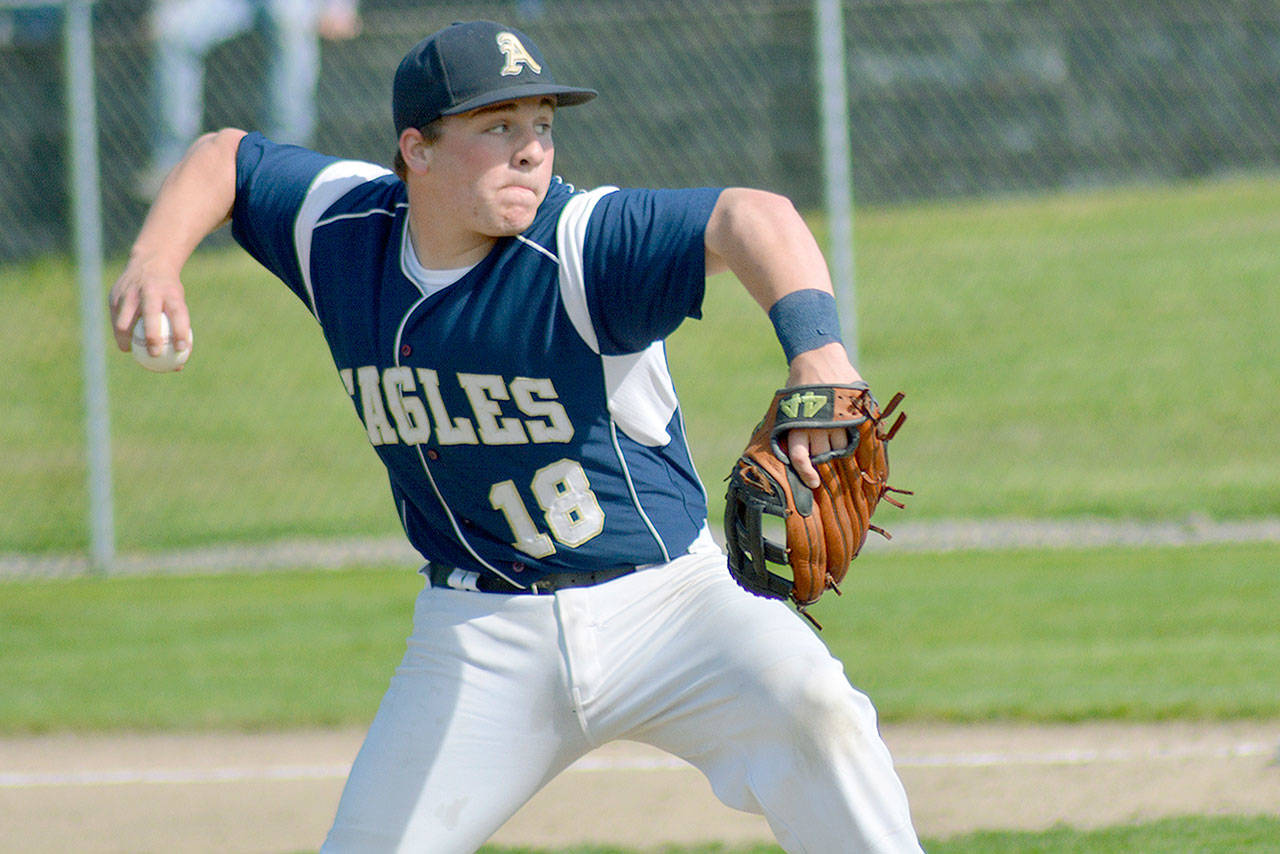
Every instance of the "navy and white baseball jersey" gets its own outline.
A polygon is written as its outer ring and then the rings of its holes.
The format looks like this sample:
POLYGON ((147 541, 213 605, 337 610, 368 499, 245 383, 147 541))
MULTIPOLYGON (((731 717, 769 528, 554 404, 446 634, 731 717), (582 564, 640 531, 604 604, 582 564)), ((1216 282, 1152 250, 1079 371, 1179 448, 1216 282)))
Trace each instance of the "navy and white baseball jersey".
POLYGON ((489 571, 523 586, 548 573, 665 562, 685 552, 705 527, 706 496, 690 455, 662 340, 686 318, 699 316, 705 281, 704 231, 719 189, 578 191, 556 179, 526 232, 500 240, 486 258, 467 271, 423 270, 408 238, 406 187, 392 172, 370 163, 336 159, 249 134, 239 145, 233 233, 238 242, 300 297, 320 324, 347 392, 387 470, 396 507, 408 539, 427 559, 472 571, 489 571))

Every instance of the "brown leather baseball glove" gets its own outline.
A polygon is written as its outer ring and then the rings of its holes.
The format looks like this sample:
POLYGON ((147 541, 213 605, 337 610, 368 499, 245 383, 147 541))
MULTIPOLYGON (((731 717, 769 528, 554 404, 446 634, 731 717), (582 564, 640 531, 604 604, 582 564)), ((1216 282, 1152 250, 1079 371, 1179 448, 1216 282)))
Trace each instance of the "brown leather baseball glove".
POLYGON ((863 546, 869 530, 890 536, 869 521, 881 499, 900 507, 904 506, 887 493, 911 493, 888 486, 887 444, 905 420, 905 412, 885 431, 882 427, 904 396, 899 392, 882 411, 864 382, 851 384, 830 386, 802 385, 779 390, 728 478, 725 529, 730 571, 741 586, 756 595, 792 600, 802 614, 818 625, 806 611, 828 589, 838 590, 850 563, 863 546), (787 431, 798 428, 842 428, 848 431, 849 446, 812 457, 822 485, 815 491, 803 484, 793 468, 785 445, 787 431), (764 514, 782 518, 785 528, 785 545, 771 540, 764 529, 764 514), (790 564, 791 579, 771 571, 770 564, 790 564))

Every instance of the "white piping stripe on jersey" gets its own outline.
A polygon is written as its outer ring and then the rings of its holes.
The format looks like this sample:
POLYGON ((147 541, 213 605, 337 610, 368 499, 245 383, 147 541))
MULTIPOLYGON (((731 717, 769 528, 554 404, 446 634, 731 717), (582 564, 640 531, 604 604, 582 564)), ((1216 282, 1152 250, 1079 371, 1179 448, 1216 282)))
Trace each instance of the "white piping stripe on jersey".
POLYGON ((680 430, 683 440, 684 449, 693 475, 702 493, 705 504, 707 498, 707 492, 701 476, 697 469, 695 460, 687 438, 689 434, 683 418, 683 411, 677 410, 677 417, 679 418, 680 430))
POLYGON ((516 235, 516 240, 532 248, 558 264, 559 260, 555 254, 546 248, 522 235, 516 235))
MULTIPOLYGON (((427 296, 427 289, 413 273, 410 264, 410 255, 413 253, 411 235, 409 228, 410 217, 406 216, 402 230, 401 241, 400 266, 402 274, 417 288, 424 298, 427 296)), ((403 328, 404 322, 417 306, 416 303, 406 314, 401 323, 401 331, 403 328)), ((397 336, 397 352, 399 348, 399 330, 397 336)))
POLYGON ((397 328, 393 343, 392 359, 396 366, 399 367, 399 355, 401 347, 403 333, 409 318, 418 307, 428 298, 425 292, 418 300, 413 303, 403 315, 397 328))
POLYGON ((471 556, 480 564, 505 580, 518 587, 525 587, 499 570, 478 554, 468 541, 460 528, 452 511, 439 489, 427 463, 420 444, 415 449, 432 491, 443 510, 458 541, 471 556))
POLYGON ((310 310, 316 319, 320 321, 311 277, 310 264, 312 233, 329 207, 349 191, 358 185, 390 173, 386 168, 360 161, 344 160, 331 164, 320 171, 312 181, 294 222, 294 244, 301 277, 307 293, 310 310))
MULTIPOLYGON (((478 563, 517 587, 524 587, 521 583, 515 581, 484 559, 471 545, 463 533, 450 507, 440 490, 429 467, 421 446, 417 444, 414 448, 435 498, 444 512, 451 528, 457 540, 463 547, 478 563)), ((411 305, 402 318, 395 335, 393 353, 393 363, 400 368, 400 349, 403 332, 412 313, 429 298, 424 294, 421 298, 411 305)), ((408 536, 407 516, 406 512, 404 527, 408 536)))
POLYGON ((664 562, 670 562, 671 558, 665 543, 645 511, 636 492, 631 474, 617 437, 617 423, 610 419, 610 435, 612 444, 621 469, 634 507, 661 551, 664 562))
POLYGON ((323 226, 342 220, 364 218, 376 214, 385 215, 389 217, 394 217, 398 209, 408 207, 407 203, 398 203, 390 210, 383 208, 373 208, 363 211, 340 214, 319 220, 314 227, 318 229, 323 226))
POLYGON ((561 213, 557 226, 556 238, 560 264, 559 279, 562 301, 575 330, 593 352, 600 353, 597 335, 592 324, 586 298, 583 253, 587 226, 595 206, 602 197, 618 189, 606 186, 574 196, 567 202, 561 213))

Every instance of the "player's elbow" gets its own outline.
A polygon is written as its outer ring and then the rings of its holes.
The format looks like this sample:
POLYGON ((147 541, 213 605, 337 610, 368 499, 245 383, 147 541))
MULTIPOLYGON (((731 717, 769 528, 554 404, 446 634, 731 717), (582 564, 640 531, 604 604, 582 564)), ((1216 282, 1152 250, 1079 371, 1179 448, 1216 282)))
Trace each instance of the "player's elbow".
POLYGON ((718 211, 728 221, 729 225, 739 230, 766 227, 779 221, 799 217, 798 211, 788 197, 772 192, 763 190, 737 187, 724 190, 718 200, 713 213, 713 218, 718 211))
POLYGON ((207 132, 196 139, 193 148, 201 146, 216 148, 222 150, 229 150, 233 153, 237 150, 241 140, 247 135, 246 131, 237 128, 228 127, 215 131, 207 132))
POLYGON ((803 221, 791 200, 785 196, 765 190, 738 187, 723 190, 708 221, 705 238, 708 255, 708 273, 733 268, 735 259, 762 246, 771 245, 779 235, 790 233, 794 227, 803 225, 803 221))

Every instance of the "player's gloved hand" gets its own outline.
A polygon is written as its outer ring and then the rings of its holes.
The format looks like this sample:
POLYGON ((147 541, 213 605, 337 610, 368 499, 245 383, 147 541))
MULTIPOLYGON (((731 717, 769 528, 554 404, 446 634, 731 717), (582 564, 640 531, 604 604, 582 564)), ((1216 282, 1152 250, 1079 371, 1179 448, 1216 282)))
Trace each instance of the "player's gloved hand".
POLYGON ((902 507, 888 492, 906 492, 888 486, 887 444, 906 418, 902 413, 887 431, 882 426, 904 396, 898 393, 882 411, 863 381, 849 384, 792 386, 778 391, 729 477, 725 517, 725 531, 730 571, 741 586, 757 595, 793 600, 802 614, 830 588, 838 592, 851 560, 858 554, 870 529, 889 536, 869 521, 881 499, 902 507), (841 429, 847 438, 824 450, 816 446, 808 448, 819 483, 813 490, 802 481, 789 453, 787 438, 793 431, 841 429), (782 545, 766 537, 763 515, 779 516, 784 522, 786 542, 782 545), (791 578, 773 572, 768 564, 789 564, 791 578))
MULTIPOLYGON (((862 378, 853 367, 843 346, 837 342, 800 353, 790 361, 786 387, 809 385, 844 385, 861 382, 862 378)), ((849 444, 848 431, 838 427, 813 427, 795 426, 788 432, 785 439, 790 462, 803 482, 813 490, 819 487, 821 479, 810 457, 845 447, 849 444)))

